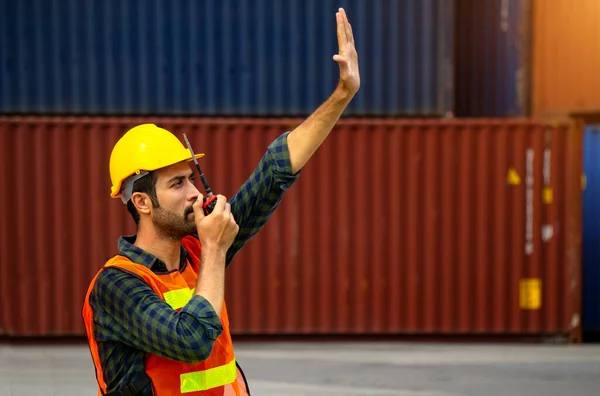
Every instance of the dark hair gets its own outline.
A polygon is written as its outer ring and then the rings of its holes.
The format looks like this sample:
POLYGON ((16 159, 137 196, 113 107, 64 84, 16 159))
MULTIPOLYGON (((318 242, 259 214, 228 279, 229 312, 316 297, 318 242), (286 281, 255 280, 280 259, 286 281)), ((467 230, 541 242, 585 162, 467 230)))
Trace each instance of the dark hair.
MULTIPOLYGON (((141 193, 146 193, 150 198, 154 209, 155 208, 159 208, 160 206, 158 202, 156 191, 156 184, 157 178, 155 172, 149 172, 148 174, 142 177, 134 182, 133 187, 132 193, 140 192, 141 193)), ((127 208, 135 222, 139 226, 140 216, 135 206, 130 199, 127 203, 127 208)))

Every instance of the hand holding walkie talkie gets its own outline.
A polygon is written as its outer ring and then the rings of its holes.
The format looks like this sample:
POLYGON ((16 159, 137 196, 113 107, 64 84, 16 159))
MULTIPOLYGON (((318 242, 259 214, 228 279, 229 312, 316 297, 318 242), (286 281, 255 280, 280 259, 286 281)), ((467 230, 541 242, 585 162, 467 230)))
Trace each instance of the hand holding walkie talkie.
POLYGON ((213 210, 216 204, 217 196, 213 194, 211 189, 203 173, 197 160, 187 137, 184 132, 183 135, 187 146, 191 154, 199 174, 201 180, 205 190, 207 194, 204 198, 203 206, 203 210, 205 215, 209 215, 213 210))

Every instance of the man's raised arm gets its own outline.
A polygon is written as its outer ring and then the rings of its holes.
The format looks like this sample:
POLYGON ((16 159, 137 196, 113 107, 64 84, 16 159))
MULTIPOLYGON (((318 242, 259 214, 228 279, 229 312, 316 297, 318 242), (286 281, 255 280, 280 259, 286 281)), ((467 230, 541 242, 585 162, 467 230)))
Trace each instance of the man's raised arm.
POLYGON ((360 87, 360 79, 357 53, 355 46, 352 30, 344 9, 340 8, 336 15, 339 54, 333 55, 333 60, 338 63, 340 71, 340 80, 332 95, 307 119, 288 135, 287 142, 293 174, 298 172, 307 162, 326 138, 360 87))

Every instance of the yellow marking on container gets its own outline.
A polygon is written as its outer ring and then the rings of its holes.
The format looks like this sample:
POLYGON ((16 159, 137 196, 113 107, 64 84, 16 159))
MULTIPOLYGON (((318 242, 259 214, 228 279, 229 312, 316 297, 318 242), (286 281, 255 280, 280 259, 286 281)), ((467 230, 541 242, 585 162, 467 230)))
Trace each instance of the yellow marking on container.
POLYGON ((546 204, 551 204, 553 201, 553 191, 552 187, 545 186, 543 189, 542 194, 543 203, 546 204))
POLYGON ((508 171, 507 178, 507 184, 512 185, 518 185, 521 183, 521 179, 518 173, 514 167, 510 167, 508 171))
POLYGON ((520 280, 519 289, 520 294, 519 299, 519 304, 521 309, 526 310, 539 310, 541 307, 541 279, 537 278, 529 278, 520 280))

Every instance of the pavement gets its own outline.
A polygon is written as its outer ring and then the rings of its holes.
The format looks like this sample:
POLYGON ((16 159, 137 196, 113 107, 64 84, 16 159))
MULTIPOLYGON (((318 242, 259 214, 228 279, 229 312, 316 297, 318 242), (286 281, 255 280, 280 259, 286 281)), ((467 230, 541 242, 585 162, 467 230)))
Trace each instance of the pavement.
MULTIPOLYGON (((289 343, 278 342, 264 343, 235 343, 237 359, 244 369, 254 396, 348 395, 403 396, 484 396, 525 395, 529 396, 600 395, 600 345, 539 345, 403 343, 382 342, 370 343, 349 342, 289 343)), ((93 365, 86 345, 10 345, 0 345, 0 396, 71 396, 96 395, 93 365)))

